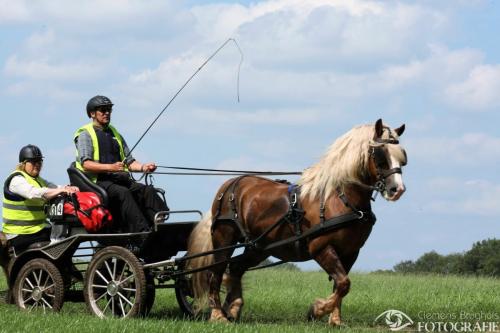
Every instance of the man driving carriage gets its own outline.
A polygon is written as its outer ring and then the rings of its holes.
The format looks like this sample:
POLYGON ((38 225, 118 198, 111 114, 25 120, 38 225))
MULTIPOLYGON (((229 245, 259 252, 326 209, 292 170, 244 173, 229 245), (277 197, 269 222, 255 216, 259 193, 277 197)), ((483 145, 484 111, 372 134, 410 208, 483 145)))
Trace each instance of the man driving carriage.
POLYGON ((155 163, 141 163, 132 157, 129 149, 122 136, 110 123, 113 104, 109 98, 98 95, 89 100, 86 107, 87 115, 92 121, 78 129, 73 136, 77 151, 76 160, 76 167, 81 170, 94 182, 107 191, 110 201, 110 209, 114 217, 119 217, 121 225, 115 227, 118 231, 127 232, 141 232, 150 231, 155 215, 158 211, 168 211, 167 205, 159 196, 154 187, 136 182, 130 176, 128 172, 153 172, 157 168, 155 163))

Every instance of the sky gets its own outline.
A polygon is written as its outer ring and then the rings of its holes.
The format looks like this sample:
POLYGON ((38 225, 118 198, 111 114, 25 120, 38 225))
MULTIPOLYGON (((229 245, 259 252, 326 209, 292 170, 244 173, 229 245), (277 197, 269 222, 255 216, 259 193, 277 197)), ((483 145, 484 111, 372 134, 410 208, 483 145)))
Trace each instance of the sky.
MULTIPOLYGON (((390 127, 407 126, 401 141, 409 156, 403 175, 408 192, 395 204, 380 198, 372 205, 378 221, 352 270, 361 271, 387 269, 404 260, 414 260, 432 249, 442 254, 467 251, 474 242, 489 238, 500 238, 500 177, 497 171, 500 160, 500 135, 498 130, 500 101, 500 2, 479 0, 433 1, 298 0, 238 1, 166 1, 160 0, 0 1, 0 175, 6 178, 16 165, 19 149, 26 144, 38 144, 46 157, 42 176, 61 185, 68 182, 66 168, 74 159, 73 132, 88 121, 85 111, 87 100, 98 94, 107 96, 115 103, 112 121, 131 147, 191 74, 228 38, 235 38, 244 54, 239 83, 240 103, 237 99, 239 52, 231 43, 209 62, 175 100, 133 153, 139 161, 175 166, 300 171, 317 162, 335 139, 357 125, 373 123, 381 117, 390 127)), ((166 189, 169 208, 208 210, 223 177, 183 177, 156 175, 155 184, 166 189)), ((319 268, 313 261, 300 265, 307 269, 319 268)))

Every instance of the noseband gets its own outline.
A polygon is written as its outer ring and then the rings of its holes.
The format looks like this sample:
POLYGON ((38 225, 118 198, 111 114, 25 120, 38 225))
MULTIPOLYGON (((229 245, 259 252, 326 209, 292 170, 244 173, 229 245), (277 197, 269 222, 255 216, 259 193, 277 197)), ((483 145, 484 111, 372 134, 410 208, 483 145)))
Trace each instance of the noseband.
POLYGON ((384 144, 399 144, 399 141, 393 138, 388 139, 377 139, 373 142, 383 144, 380 146, 372 146, 370 150, 370 155, 373 159, 375 163, 377 175, 376 174, 377 180, 374 186, 374 190, 378 192, 383 193, 386 189, 386 179, 393 174, 397 173, 402 174, 402 169, 399 167, 388 169, 384 167, 387 166, 387 160, 384 152, 382 148, 384 144))

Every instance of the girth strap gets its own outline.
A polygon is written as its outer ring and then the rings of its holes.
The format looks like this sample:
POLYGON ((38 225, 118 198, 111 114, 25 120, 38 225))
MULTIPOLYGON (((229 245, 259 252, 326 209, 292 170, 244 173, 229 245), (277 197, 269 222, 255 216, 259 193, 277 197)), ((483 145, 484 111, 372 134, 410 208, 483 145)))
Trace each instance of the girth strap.
POLYGON ((242 179, 249 176, 245 175, 236 178, 230 183, 226 190, 218 195, 217 199, 219 203, 215 216, 213 217, 212 232, 213 232, 216 222, 224 220, 231 221, 235 223, 239 230, 246 243, 250 242, 248 234, 243 227, 241 221, 236 205, 236 198, 235 193, 237 186, 242 179), (229 216, 225 215, 220 217, 222 211, 223 199, 228 192, 229 194, 228 201, 230 205, 231 209, 231 215, 229 216))
POLYGON ((288 190, 289 194, 289 209, 287 213, 283 218, 293 227, 293 231, 296 236, 301 234, 301 229, 300 225, 303 219, 305 212, 302 207, 300 199, 300 187, 296 185, 290 185, 288 190))

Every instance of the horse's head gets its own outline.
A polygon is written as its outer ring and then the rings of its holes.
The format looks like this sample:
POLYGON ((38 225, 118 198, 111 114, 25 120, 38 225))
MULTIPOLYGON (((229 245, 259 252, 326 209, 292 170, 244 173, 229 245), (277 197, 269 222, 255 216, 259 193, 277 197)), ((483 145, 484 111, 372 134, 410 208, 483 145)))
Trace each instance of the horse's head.
POLYGON ((406 189, 402 177, 402 167, 407 164, 407 156, 405 151, 399 143, 399 138, 405 130, 404 124, 398 128, 392 129, 384 125, 380 118, 375 124, 374 129, 375 129, 373 138, 370 144, 370 173, 375 184, 386 200, 395 201, 399 199, 406 189))

